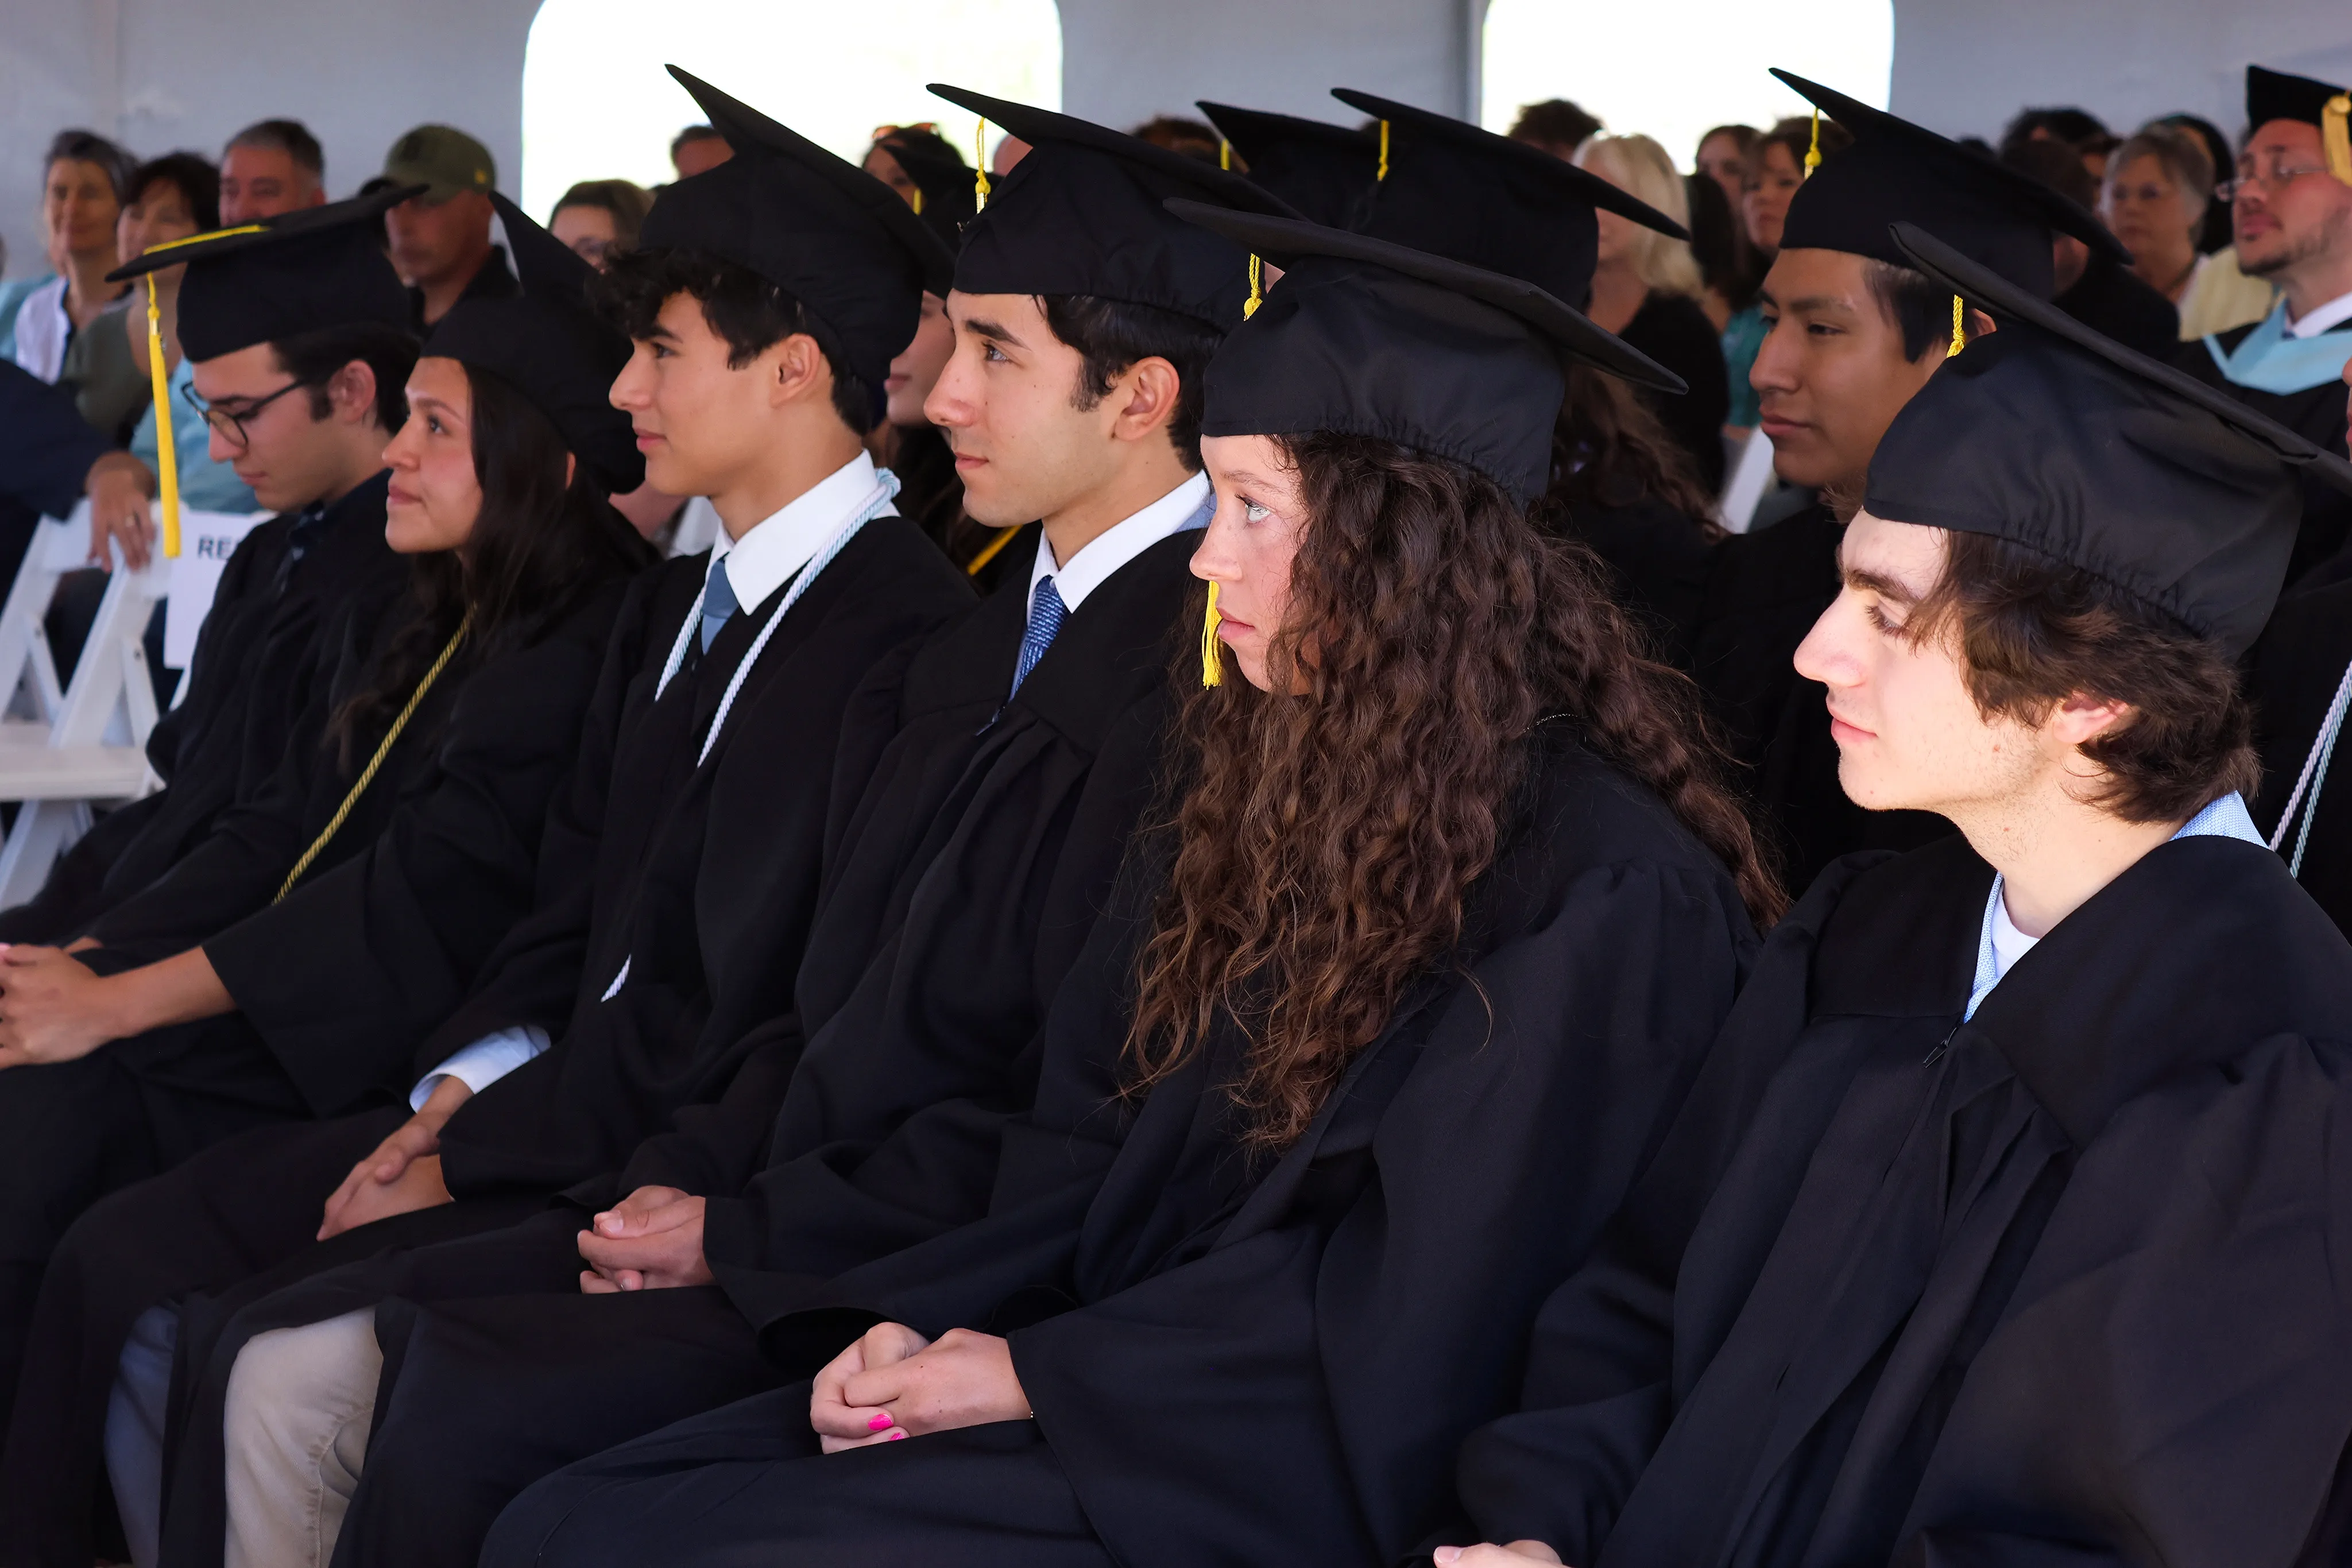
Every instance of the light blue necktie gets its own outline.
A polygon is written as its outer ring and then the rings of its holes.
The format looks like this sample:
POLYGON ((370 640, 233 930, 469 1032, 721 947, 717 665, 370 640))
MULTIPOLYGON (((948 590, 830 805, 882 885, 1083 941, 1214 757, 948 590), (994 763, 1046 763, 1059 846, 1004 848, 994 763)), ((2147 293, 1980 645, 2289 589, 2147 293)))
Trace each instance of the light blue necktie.
POLYGON ((1030 612, 1017 660, 1012 690, 1014 694, 1045 653, 1065 622, 1067 612, 1052 576, 1041 580, 1034 588, 1030 612))
POLYGON ((713 562, 709 573, 701 611, 699 638, 700 649, 706 653, 725 624, 737 612, 739 602, 727 572, 724 558, 713 562))

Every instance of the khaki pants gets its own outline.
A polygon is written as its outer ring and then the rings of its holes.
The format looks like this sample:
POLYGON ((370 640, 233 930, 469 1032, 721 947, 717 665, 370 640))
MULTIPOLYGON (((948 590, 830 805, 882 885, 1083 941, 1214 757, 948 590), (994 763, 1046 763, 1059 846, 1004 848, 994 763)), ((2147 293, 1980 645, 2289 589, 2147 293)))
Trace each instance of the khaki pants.
POLYGON ((362 1469, 382 1365, 373 1309, 362 1309, 321 1322, 263 1333, 250 1341, 236 1358, 228 1385, 224 1422, 227 1522, 226 1568, 326 1568, 362 1469))

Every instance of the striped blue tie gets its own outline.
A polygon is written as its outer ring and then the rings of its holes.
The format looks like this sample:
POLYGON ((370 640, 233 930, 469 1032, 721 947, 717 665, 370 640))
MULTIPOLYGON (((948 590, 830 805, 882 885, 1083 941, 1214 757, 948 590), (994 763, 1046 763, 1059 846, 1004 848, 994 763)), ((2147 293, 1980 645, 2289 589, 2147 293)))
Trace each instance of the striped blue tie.
POLYGON ((1019 653, 1013 685, 1014 695, 1045 653, 1064 624, 1067 612, 1052 576, 1041 580, 1034 588, 1030 613, 1019 653))
POLYGON ((713 562, 708 576, 700 619, 699 642, 701 650, 706 653, 725 624, 737 612, 739 602, 722 559, 713 562))

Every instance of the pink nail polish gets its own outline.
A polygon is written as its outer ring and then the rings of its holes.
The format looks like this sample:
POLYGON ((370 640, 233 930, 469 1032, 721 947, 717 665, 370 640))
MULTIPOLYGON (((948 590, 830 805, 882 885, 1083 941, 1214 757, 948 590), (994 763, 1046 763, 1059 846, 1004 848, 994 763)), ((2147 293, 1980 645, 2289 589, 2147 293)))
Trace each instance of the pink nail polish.
POLYGON ((869 1418, 868 1425, 869 1430, 877 1432, 886 1429, 893 1424, 892 1417, 886 1414, 877 1414, 869 1418))
POLYGON ((908 1435, 903 1429, 893 1433, 888 1440, 896 1441, 905 1439, 908 1435))

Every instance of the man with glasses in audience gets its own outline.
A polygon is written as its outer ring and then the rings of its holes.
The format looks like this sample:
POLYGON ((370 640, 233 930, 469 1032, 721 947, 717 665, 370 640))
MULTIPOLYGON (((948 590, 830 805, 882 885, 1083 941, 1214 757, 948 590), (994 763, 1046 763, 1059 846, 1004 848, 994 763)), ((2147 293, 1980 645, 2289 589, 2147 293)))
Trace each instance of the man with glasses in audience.
MULTIPOLYGON (((2182 346, 2181 368, 2220 387, 2326 451, 2343 451, 2347 422, 2340 377, 2352 353, 2352 96, 2339 86, 2250 66, 2246 77, 2247 136, 2232 178, 2215 192, 2231 205, 2234 245, 2242 271, 2276 284, 2282 297, 2264 319, 2182 346)), ((2352 501, 2307 484, 2303 524, 2288 570, 2289 592, 2352 575, 2344 546, 2352 536, 2352 501)))

